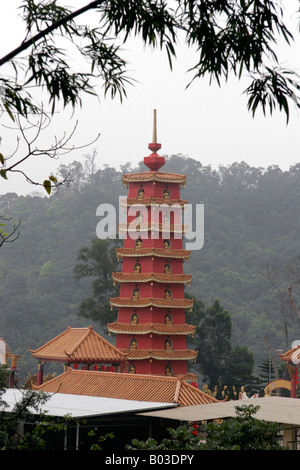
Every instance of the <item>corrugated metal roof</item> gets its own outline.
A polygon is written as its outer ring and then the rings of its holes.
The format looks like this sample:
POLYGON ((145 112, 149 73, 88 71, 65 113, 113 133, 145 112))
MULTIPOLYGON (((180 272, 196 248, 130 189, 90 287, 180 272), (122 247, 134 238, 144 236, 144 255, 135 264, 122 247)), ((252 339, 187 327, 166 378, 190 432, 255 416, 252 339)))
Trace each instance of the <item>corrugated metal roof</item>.
POLYGON ((300 400, 295 398, 275 397, 263 397, 244 400, 239 400, 198 405, 181 407, 174 409, 147 412, 141 414, 145 416, 160 417, 175 420, 191 422, 198 421, 215 420, 213 419, 236 417, 236 412, 235 407, 245 405, 251 405, 257 406, 261 407, 255 415, 255 418, 269 422, 276 422, 280 424, 286 424, 300 426, 300 400))
MULTIPOLYGON (((50 416, 62 417, 68 415, 74 418, 98 416, 109 415, 118 413, 144 411, 169 407, 167 408, 178 406, 177 404, 171 403, 161 403, 140 401, 116 399, 90 396, 53 393, 55 394, 49 394, 49 399, 45 404, 41 406, 41 410, 45 412, 50 416)), ((24 390, 14 389, 7 389, 1 399, 10 406, 4 410, 9 412, 22 398, 24 390)), ((30 410, 33 414, 37 413, 34 409, 30 410)))

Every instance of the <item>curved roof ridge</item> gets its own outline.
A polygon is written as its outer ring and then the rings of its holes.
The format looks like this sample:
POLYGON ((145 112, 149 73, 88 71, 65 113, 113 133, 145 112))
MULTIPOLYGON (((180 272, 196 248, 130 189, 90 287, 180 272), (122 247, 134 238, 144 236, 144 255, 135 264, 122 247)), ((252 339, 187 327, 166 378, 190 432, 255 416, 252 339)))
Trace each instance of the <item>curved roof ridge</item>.
MULTIPOLYGON (((76 350, 83 342, 86 338, 86 337, 90 335, 93 329, 92 325, 87 328, 82 328, 85 329, 86 329, 86 331, 84 335, 75 343, 69 352, 65 351, 68 356, 71 356, 76 350)), ((70 330, 72 329, 74 328, 70 328, 70 330)))
POLYGON ((33 353, 35 353, 42 349, 51 344, 58 339, 63 336, 66 335, 71 328, 72 327, 68 326, 67 329, 55 337, 50 340, 49 341, 38 348, 34 350, 29 347, 28 348, 29 351, 33 353))

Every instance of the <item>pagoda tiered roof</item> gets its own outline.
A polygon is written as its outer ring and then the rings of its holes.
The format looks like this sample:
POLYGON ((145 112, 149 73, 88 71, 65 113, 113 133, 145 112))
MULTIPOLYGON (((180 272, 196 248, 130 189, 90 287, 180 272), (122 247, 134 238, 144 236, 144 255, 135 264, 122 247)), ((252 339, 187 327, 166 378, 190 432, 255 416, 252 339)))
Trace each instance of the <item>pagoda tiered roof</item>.
POLYGON ((50 393, 60 393, 78 395, 92 396, 130 400, 169 403, 176 403, 180 406, 186 406, 202 404, 217 403, 218 400, 190 384, 186 382, 182 376, 174 377, 108 372, 81 370, 76 370, 68 368, 66 372, 50 380, 39 386, 34 386, 34 389, 50 393))
POLYGON ((138 334, 140 335, 152 333, 164 335, 194 335, 195 333, 196 327, 191 325, 185 324, 166 324, 154 323, 156 324, 149 323, 145 324, 145 323, 130 324, 126 323, 115 322, 108 324, 108 328, 109 332, 113 333, 132 334, 138 334))
POLYGON ((110 298, 111 307, 149 307, 153 306, 156 307, 173 308, 177 308, 192 309, 193 305, 193 299, 189 299, 183 298, 185 299, 159 298, 144 298, 136 299, 120 297, 116 297, 114 298, 110 298))
POLYGON ((123 184, 126 185, 133 182, 158 182, 175 183, 179 184, 183 186, 186 184, 186 175, 183 175, 172 173, 157 171, 145 171, 147 172, 132 173, 123 175, 123 184))
POLYGON ((188 201, 179 199, 162 198, 158 198, 151 196, 153 197, 143 198, 125 198, 121 200, 121 206, 136 206, 142 205, 140 206, 162 205, 166 205, 170 206, 177 205, 182 206, 186 205, 188 201))
POLYGON ((147 282, 152 281, 150 282, 167 283, 169 284, 174 283, 182 283, 190 285, 192 278, 192 274, 175 274, 153 273, 127 273, 119 272, 117 273, 112 273, 114 283, 119 282, 119 283, 126 282, 147 282))
POLYGON ((188 230, 188 226, 183 224, 176 224, 158 223, 154 222, 142 223, 134 223, 130 222, 128 223, 124 223, 118 224, 118 231, 123 232, 132 231, 136 232, 138 231, 143 232, 147 231, 158 232, 163 232, 178 233, 185 234, 188 230))
POLYGON ((74 328, 68 327, 65 331, 36 350, 28 349, 33 353, 32 357, 41 360, 57 362, 92 362, 115 363, 119 363, 124 360, 124 356, 120 351, 94 331, 91 326, 87 328, 74 328))
POLYGON ((155 248, 149 247, 151 248, 118 248, 115 250, 118 259, 125 257, 136 257, 153 256, 167 258, 172 258, 188 260, 190 258, 191 252, 190 250, 179 249, 159 248, 155 248))
POLYGON ((133 350, 125 349, 121 349, 127 360, 135 360, 133 361, 140 360, 148 359, 165 360, 196 360, 198 352, 189 349, 177 350, 169 350, 167 351, 163 349, 158 349, 154 350, 148 349, 139 349, 133 350))

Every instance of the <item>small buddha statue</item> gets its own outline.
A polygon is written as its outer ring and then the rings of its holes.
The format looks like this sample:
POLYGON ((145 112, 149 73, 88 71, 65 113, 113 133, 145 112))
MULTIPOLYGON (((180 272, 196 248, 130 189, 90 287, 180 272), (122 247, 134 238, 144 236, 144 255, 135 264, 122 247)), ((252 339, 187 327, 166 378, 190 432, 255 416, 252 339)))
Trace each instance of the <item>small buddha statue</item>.
POLYGON ((135 364, 131 364, 128 369, 128 373, 131 374, 135 374, 136 370, 135 366, 133 365, 135 364))
POLYGON ((168 324, 172 324, 171 316, 168 314, 167 313, 164 320, 166 325, 168 324))
POLYGON ((171 295, 169 290, 166 290, 164 294, 164 296, 166 299, 170 299, 171 297, 171 295))
POLYGON ((169 274, 171 272, 170 267, 167 263, 164 267, 164 272, 165 274, 169 274))
POLYGON ((239 393, 239 399, 247 399, 248 397, 245 391, 245 390, 244 386, 242 386, 239 393))
POLYGON ((132 350, 136 350, 137 348, 137 342, 135 338, 131 340, 129 349, 132 350))
POLYGON ((169 241, 168 240, 164 240, 163 245, 163 246, 165 249, 169 249, 170 247, 169 241))
POLYGON ((136 242, 136 249, 138 249, 142 248, 142 241, 139 237, 136 242))
POLYGON ((167 339, 165 342, 165 350, 168 351, 172 351, 172 348, 171 341, 167 339))
POLYGON ((143 189, 139 189, 138 194, 138 199, 143 199, 144 197, 144 190, 143 189))
POLYGON ((141 271, 141 265, 138 263, 136 263, 134 267, 134 273, 140 273, 141 271))
POLYGON ((163 192, 163 198, 166 199, 170 199, 170 195, 168 190, 165 189, 163 192))
POLYGON ((132 300, 138 300, 139 298, 139 290, 137 289, 136 288, 133 292, 132 300))
POLYGON ((139 324, 138 323, 138 315, 135 313, 134 313, 131 318, 130 324, 133 325, 139 324))
POLYGON ((165 375, 168 376, 172 376, 172 371, 170 366, 168 364, 165 368, 165 375))

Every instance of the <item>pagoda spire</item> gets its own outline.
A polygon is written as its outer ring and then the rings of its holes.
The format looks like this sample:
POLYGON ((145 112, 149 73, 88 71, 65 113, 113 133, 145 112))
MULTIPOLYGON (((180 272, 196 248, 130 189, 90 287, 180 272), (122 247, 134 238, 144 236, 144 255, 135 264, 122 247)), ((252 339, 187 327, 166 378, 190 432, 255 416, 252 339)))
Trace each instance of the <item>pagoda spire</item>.
POLYGON ((156 171, 160 169, 165 163, 165 158, 158 155, 157 152, 161 148, 161 144, 157 142, 157 118, 156 109, 154 109, 153 112, 153 134, 152 143, 149 143, 148 147, 152 152, 152 154, 144 158, 144 162, 147 167, 152 171, 156 171))

